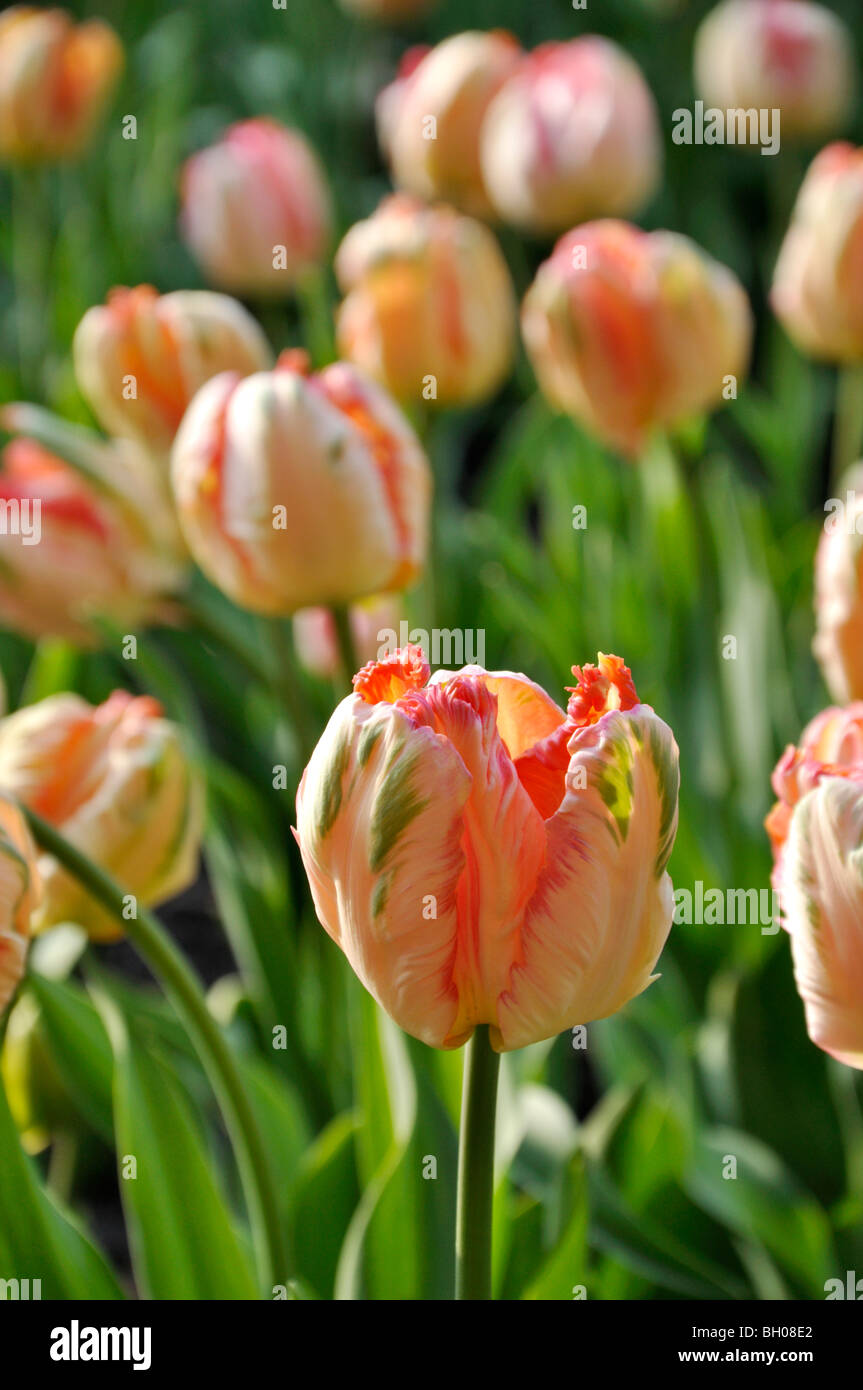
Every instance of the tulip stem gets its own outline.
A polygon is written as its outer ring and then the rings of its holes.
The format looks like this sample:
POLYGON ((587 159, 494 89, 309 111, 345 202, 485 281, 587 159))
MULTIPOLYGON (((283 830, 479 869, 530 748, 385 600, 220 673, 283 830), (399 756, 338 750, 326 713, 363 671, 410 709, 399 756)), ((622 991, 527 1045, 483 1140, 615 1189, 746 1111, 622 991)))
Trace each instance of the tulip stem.
POLYGON ((48 282, 50 259, 47 232, 49 221, 44 176, 41 170, 24 168, 12 171, 12 238, 11 259, 13 275, 20 385, 25 395, 42 396, 41 386, 44 369, 45 327, 49 317, 48 282))
POLYGON ((455 1299, 460 1300, 490 1300, 492 1296, 492 1227, 496 1104, 500 1056, 491 1048, 488 1026, 477 1027, 466 1047, 460 1130, 456 1230, 455 1299))
POLYGON ((863 366, 855 364, 839 368, 833 436, 832 463, 833 485, 838 486, 847 470, 859 457, 863 440, 863 366))
POLYGON ((263 1295, 271 1298, 273 1287, 287 1283, 288 1270, 277 1195, 266 1148, 232 1052, 209 1010, 194 973, 156 917, 138 904, 136 918, 127 918, 124 911, 128 899, 120 886, 31 809, 21 806, 37 843, 60 863, 104 907, 116 917, 134 946, 160 983, 191 1037, 216 1095, 236 1156, 253 1232, 257 1266, 263 1295))
POLYGON ((350 691, 352 687, 352 677, 359 671, 359 666, 351 628, 349 611, 347 607, 333 604, 331 611, 335 628, 340 665, 340 681, 343 688, 350 691))

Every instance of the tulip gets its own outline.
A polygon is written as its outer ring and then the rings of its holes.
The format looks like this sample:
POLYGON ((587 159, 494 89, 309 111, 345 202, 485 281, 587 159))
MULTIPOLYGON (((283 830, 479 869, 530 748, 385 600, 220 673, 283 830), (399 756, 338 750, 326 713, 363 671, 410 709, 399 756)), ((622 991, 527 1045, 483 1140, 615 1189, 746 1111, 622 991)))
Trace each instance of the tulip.
POLYGON ((323 260, 330 234, 330 203, 324 173, 313 150, 301 134, 268 119, 253 119, 233 125, 218 142, 189 158, 183 170, 181 226, 185 240, 209 279, 222 288, 245 294, 279 294, 302 278, 303 273, 323 260))
MULTIPOLYGON (((104 703, 95 707, 76 694, 57 694, 0 719, 0 786, 55 829, 75 848, 119 880, 131 899, 128 912, 165 901, 195 881, 204 804, 199 778, 188 762, 177 727, 163 717, 157 701, 116 690, 104 703)), ((38 864, 45 894, 32 919, 35 932, 65 921, 75 921, 97 940, 110 940, 121 933, 115 917, 49 854, 41 853, 38 864)))
POLYGON ((0 793, 0 1016, 5 1010, 24 972, 31 919, 39 901, 41 890, 36 848, 20 810, 12 800, 0 793))
MULTIPOLYGON (((331 610, 325 607, 300 609, 293 617, 293 634, 297 657, 301 665, 312 674, 322 678, 334 678, 340 670, 340 655, 335 620, 331 610)), ((380 654, 386 631, 397 631, 402 613, 400 596, 386 594, 372 597, 352 606, 349 611, 349 624, 353 644, 358 660, 365 662, 374 659, 380 654)))
POLYGON ((816 630, 813 649, 821 667, 825 682, 833 698, 841 703, 863 698, 863 466, 859 466, 847 478, 849 499, 841 513, 827 518, 816 554, 815 571, 815 596, 816 630))
POLYGON ((638 698, 629 671, 619 658, 600 655, 598 667, 572 668, 578 679, 565 714, 538 686, 522 675, 471 667, 432 676, 420 648, 408 647, 365 667, 354 679, 354 692, 338 705, 307 766, 297 796, 297 838, 320 922, 343 951, 365 987, 404 1030, 435 1048, 458 1048, 483 1024, 496 1051, 515 1049, 614 1012, 649 985, 673 918, 672 888, 665 868, 677 829, 678 751, 669 728, 638 698))
POLYGON ((542 265, 523 302, 522 325, 525 344, 543 393, 554 406, 568 412, 596 435, 627 453, 639 452, 652 430, 671 427, 714 407, 746 371, 753 323, 746 294, 734 275, 682 235, 664 231, 647 233, 626 223, 605 220, 578 227, 558 242, 550 259, 542 265))
POLYGON ((284 353, 274 372, 261 372, 242 380, 234 373, 223 373, 197 395, 178 434, 172 457, 172 478, 180 523, 192 554, 208 577, 240 606, 262 613, 287 615, 309 605, 349 603, 369 595, 402 589, 420 574, 425 555, 432 475, 415 433, 387 395, 348 364, 338 362, 311 376, 304 353, 284 353))
POLYGON ((337 316, 337 331, 340 353, 383 384, 400 400, 415 402, 422 400, 450 405, 475 403, 490 396, 506 377, 514 356, 515 298, 508 268, 493 234, 483 225, 444 206, 426 207, 405 194, 386 198, 373 216, 350 229, 336 254, 335 269, 346 296, 337 316))
MULTIPOLYGON (((47 636, 64 638, 81 646, 93 646, 99 638, 93 619, 107 619, 124 629, 169 619, 170 598, 185 581, 188 561, 156 463, 127 441, 105 443, 96 437, 85 436, 86 469, 75 467, 30 438, 15 438, 0 454, 0 511, 7 520, 0 532, 0 622, 34 640, 47 636)), ((0 413, 0 420, 7 428, 26 427, 33 408, 12 405, 0 413)), ((57 439, 65 437, 62 422, 57 426, 57 439)))
POLYGON ((780 110, 781 135, 816 139, 832 133, 848 118, 855 89, 852 38, 844 23, 824 6, 803 0, 723 0, 703 20, 695 39, 695 86, 706 105, 723 109, 780 110))
POLYGON ((776 266, 771 297, 772 306, 792 339, 806 353, 835 362, 860 363, 863 355, 863 151, 845 143, 834 143, 820 152, 806 174, 776 266))
POLYGON ((489 104, 505 80, 517 69, 522 53, 516 40, 500 30, 489 33, 467 32, 448 38, 434 48, 413 48, 404 56, 397 79, 381 93, 376 104, 379 139, 389 161, 395 184, 420 198, 449 201, 466 212, 479 216, 488 216, 493 211, 483 183, 479 155, 480 129, 489 104))
POLYGON ((863 702, 823 711, 805 730, 799 747, 788 747, 774 772, 773 783, 778 799, 766 822, 775 857, 774 885, 780 896, 784 925, 789 932, 797 988, 804 1005, 808 1035, 815 1044, 846 1065, 863 1069, 863 878, 859 869, 863 858, 863 702))
POLYGON ((14 164, 71 159, 83 152, 103 114, 123 63, 123 49, 113 29, 98 19, 76 25, 67 13, 58 9, 44 10, 28 6, 13 6, 0 17, 0 159, 14 164))
POLYGON ((502 219, 528 231, 555 235, 589 217, 633 214, 647 202, 658 184, 661 167, 661 141, 654 99, 637 65, 618 47, 606 39, 590 36, 566 42, 543 44, 527 57, 491 102, 483 124, 480 143, 481 172, 493 206, 502 219))
POLYGON ((207 291, 179 291, 160 296, 154 288, 143 284, 133 289, 113 289, 106 304, 89 309, 77 327, 73 342, 74 367, 79 386, 105 431, 123 438, 133 438, 157 450, 168 450, 189 402, 201 386, 216 374, 229 370, 244 375, 270 366, 272 358, 267 340, 256 322, 235 299, 207 291))

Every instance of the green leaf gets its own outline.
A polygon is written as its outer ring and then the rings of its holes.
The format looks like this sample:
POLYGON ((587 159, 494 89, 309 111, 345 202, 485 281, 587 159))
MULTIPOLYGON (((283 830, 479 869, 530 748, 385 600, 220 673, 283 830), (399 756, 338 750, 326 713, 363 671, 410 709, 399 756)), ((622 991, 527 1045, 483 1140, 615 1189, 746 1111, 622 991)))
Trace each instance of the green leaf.
POLYGON ((40 1185, 34 1164, 23 1153, 4 1090, 0 1087, 0 1243, 0 1280, 41 1280, 41 1298, 62 1300, 93 1299, 116 1300, 124 1297, 115 1277, 101 1253, 72 1220, 57 1207, 40 1185))
POLYGON ((220 1191, 197 1122, 176 1080, 156 1052, 137 1043, 108 997, 100 995, 100 1005, 115 1053, 115 1120, 120 1189, 126 1216, 136 1282, 143 1297, 158 1299, 253 1299, 260 1297, 246 1243, 238 1236, 233 1217, 220 1191))
POLYGON ((112 1090, 113 1056, 109 1039, 99 1014, 80 987, 69 982, 50 980, 34 972, 29 977, 28 986, 39 1004, 42 1023, 56 1067, 71 1097, 83 1116, 108 1143, 113 1140, 112 1090))

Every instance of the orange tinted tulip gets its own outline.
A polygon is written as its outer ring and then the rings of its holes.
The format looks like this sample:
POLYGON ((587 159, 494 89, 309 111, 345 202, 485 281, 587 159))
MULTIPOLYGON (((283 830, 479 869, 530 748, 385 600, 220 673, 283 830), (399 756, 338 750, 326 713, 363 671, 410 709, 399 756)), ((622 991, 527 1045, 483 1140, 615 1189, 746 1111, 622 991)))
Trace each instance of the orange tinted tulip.
POLYGON ((570 413, 594 433, 627 452, 638 452, 653 429, 667 428, 718 405, 732 378, 734 391, 747 366, 751 334, 751 314, 746 294, 732 272, 712 259, 685 236, 665 231, 648 233, 621 221, 598 221, 574 229, 557 244, 550 259, 541 266, 522 306, 522 326, 526 346, 542 391, 553 405, 570 413))
POLYGON ((123 63, 122 45, 112 29, 99 19, 77 24, 62 10, 15 5, 0 16, 0 160, 23 163, 69 159, 81 153, 103 113, 123 63))
POLYGON ((8 1004, 24 972, 31 917, 39 899, 41 886, 36 865, 37 851, 20 810, 12 800, 0 793, 0 1016, 8 1004))
MULTIPOLYGON (((163 717, 157 701, 118 691, 96 708, 74 693, 55 695, 0 719, 0 787, 56 827, 74 846, 115 877, 144 906, 157 904, 185 889, 195 878, 203 815, 202 787, 184 752, 178 728, 163 717)), ((34 917, 34 931, 65 921, 78 922, 96 939, 110 939, 120 932, 116 920, 49 855, 43 853, 38 861, 45 895, 34 917)))
POLYGON ((628 670, 619 658, 600 656, 598 667, 573 668, 578 679, 565 712, 525 676, 468 666, 458 673, 439 671, 432 679, 420 648, 408 647, 364 668, 354 679, 354 693, 338 705, 305 771, 297 799, 297 836, 319 919, 371 993, 403 1029, 433 1046, 453 1049, 466 1041, 478 1024, 487 1024, 496 1051, 517 1048, 616 1011, 647 986, 671 925, 674 901, 666 866, 677 828, 678 751, 670 730, 637 696, 628 670))
POLYGON ((120 437, 132 437, 157 450, 168 450, 191 398, 206 381, 226 369, 245 375, 271 365, 272 355, 262 330, 241 304, 227 296, 206 291, 178 291, 160 296, 151 286, 143 285, 133 289, 117 288, 111 292, 105 305, 90 308, 77 327, 73 343, 74 366, 79 386, 105 431, 120 437))

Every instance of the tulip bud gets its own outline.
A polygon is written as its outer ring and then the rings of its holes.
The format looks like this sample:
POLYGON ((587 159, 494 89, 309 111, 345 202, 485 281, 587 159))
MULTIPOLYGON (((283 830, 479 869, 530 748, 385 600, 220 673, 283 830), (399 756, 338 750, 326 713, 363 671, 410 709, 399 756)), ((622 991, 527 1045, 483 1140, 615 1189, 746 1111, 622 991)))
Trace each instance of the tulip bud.
POLYGON ((835 143, 822 150, 811 165, 802 184, 775 270, 771 298, 773 308, 792 340, 806 353, 832 361, 851 362, 863 360, 863 259, 859 253, 863 236, 863 151, 845 143, 835 143))
POLYGON ((485 399, 501 384, 513 361, 515 314, 513 288, 506 263, 494 236, 486 227, 444 206, 426 207, 404 194, 387 198, 370 218, 355 225, 345 236, 336 256, 335 269, 346 296, 337 316, 337 334, 341 354, 382 383, 401 401, 467 404, 485 399))
POLYGON ((479 154, 480 127, 489 104, 507 77, 517 68, 522 53, 516 40, 501 30, 489 33, 469 32, 450 37, 432 49, 413 48, 405 55, 396 80, 380 94, 376 106, 379 139, 391 166, 395 184, 422 199, 447 201, 471 214, 485 217, 493 212, 481 176, 479 154))
POLYGON ((238 293, 279 295, 291 287, 306 270, 323 260, 330 234, 330 204, 324 173, 313 150, 301 134, 268 119, 252 119, 232 126, 218 142, 190 157, 183 170, 181 226, 185 240, 207 277, 216 285, 238 293))
POLYGON ((824 6, 803 0, 723 0, 704 18, 695 39, 695 87, 706 105, 723 109, 779 110, 782 136, 822 138, 839 128, 850 113, 855 85, 851 36, 844 23, 824 6))
POLYGON ((815 563, 815 597, 816 631, 813 648, 827 686, 834 699, 843 703, 853 699, 863 699, 863 466, 859 465, 847 475, 849 501, 840 514, 827 518, 818 546, 815 563))
POLYGON ((481 167, 486 189, 498 216, 520 228, 542 234, 556 234, 589 217, 633 214, 645 204, 658 183, 661 166, 661 141, 654 99, 637 65, 621 49, 606 39, 590 36, 561 43, 545 43, 528 56, 493 99, 483 124, 480 143, 481 167))
POLYGON ((0 793, 0 1016, 5 1010, 24 972, 31 920, 40 898, 41 886, 37 865, 37 852, 28 828, 20 810, 13 800, 0 793))
MULTIPOLYGON (((181 892, 195 880, 203 817, 202 785, 183 748, 178 727, 162 717, 157 701, 118 690, 96 708, 76 694, 59 694, 23 708, 0 721, 0 786, 51 824, 80 851, 117 879, 129 895, 129 920, 135 917, 138 905, 155 905, 181 892)), ((69 920, 85 928, 94 940, 109 940, 121 934, 120 924, 51 856, 43 853, 38 860, 45 895, 33 918, 34 932, 69 920)))
MULTIPOLYGON (((298 660, 303 667, 312 674, 324 679, 336 677, 340 667, 340 658, 335 620, 331 610, 324 606, 298 610, 293 616, 293 635, 298 660)), ((400 596, 386 594, 369 598, 351 606, 348 614, 354 649, 359 660, 364 663, 377 658, 389 631, 397 631, 402 615, 402 602, 400 596)))
POLYGON ((99 19, 77 24, 63 10, 14 5, 0 17, 0 159, 14 164, 75 158, 86 146, 106 107, 123 63, 123 49, 114 31, 99 19))
POLYGON ((637 453, 653 429, 671 427, 718 405, 721 399, 736 395, 738 380, 746 371, 753 325, 747 296, 735 276, 685 237, 666 231, 647 233, 625 223, 607 220, 580 226, 562 238, 539 271, 523 302, 522 334, 542 391, 553 405, 571 414, 592 432, 627 453, 637 453))
POLYGON ((425 559, 431 479, 428 463, 417 438, 398 409, 380 389, 347 364, 336 363, 311 376, 303 353, 286 353, 273 372, 258 373, 243 380, 228 372, 209 383, 196 397, 177 436, 172 458, 172 476, 179 518, 191 552, 209 578, 242 607, 263 613, 287 615, 307 605, 350 602, 368 595, 403 588, 418 577, 425 559))
MULTIPOLYGON (((106 442, 84 434, 86 462, 80 469, 28 438, 16 438, 0 454, 0 508, 6 515, 6 526, 0 530, 0 622, 34 640, 47 636, 61 637, 83 646, 93 645, 99 638, 92 619, 105 618, 125 628, 166 619, 170 611, 167 599, 184 584, 188 561, 164 485, 155 461, 127 441, 106 442)), ((25 427, 33 408, 12 405, 0 413, 0 421, 9 428, 25 427)), ((64 436, 63 422, 57 422, 57 437, 64 436)))
POLYGON ((408 1032, 434 1047, 458 1048, 480 1024, 489 1024, 491 1044, 498 1052, 517 1048, 614 1012, 646 987, 670 928, 674 898, 665 868, 677 829, 678 751, 669 728, 638 699, 628 670, 617 657, 599 656, 599 667, 572 668, 578 679, 566 713, 525 676, 471 666, 431 678, 421 649, 411 646, 364 668, 354 680, 354 693, 338 705, 304 773, 297 797, 297 837, 319 919, 380 1005, 408 1032))
POLYGON ((240 303, 226 296, 205 291, 179 291, 160 296, 151 286, 141 285, 134 289, 118 288, 109 293, 107 304, 89 309, 79 324, 73 340, 74 367, 79 386, 103 428, 112 435, 134 438, 156 450, 168 450, 190 399, 205 382, 226 369, 244 375, 268 367, 273 359, 264 333, 240 303))
POLYGON ((805 729, 800 746, 788 748, 774 771, 773 785, 779 799, 766 821, 775 857, 773 882, 780 898, 784 924, 790 935, 796 985, 804 1004, 808 1034, 815 1044, 846 1065, 863 1069, 863 879, 860 868, 863 857, 863 702, 825 710, 805 729))

